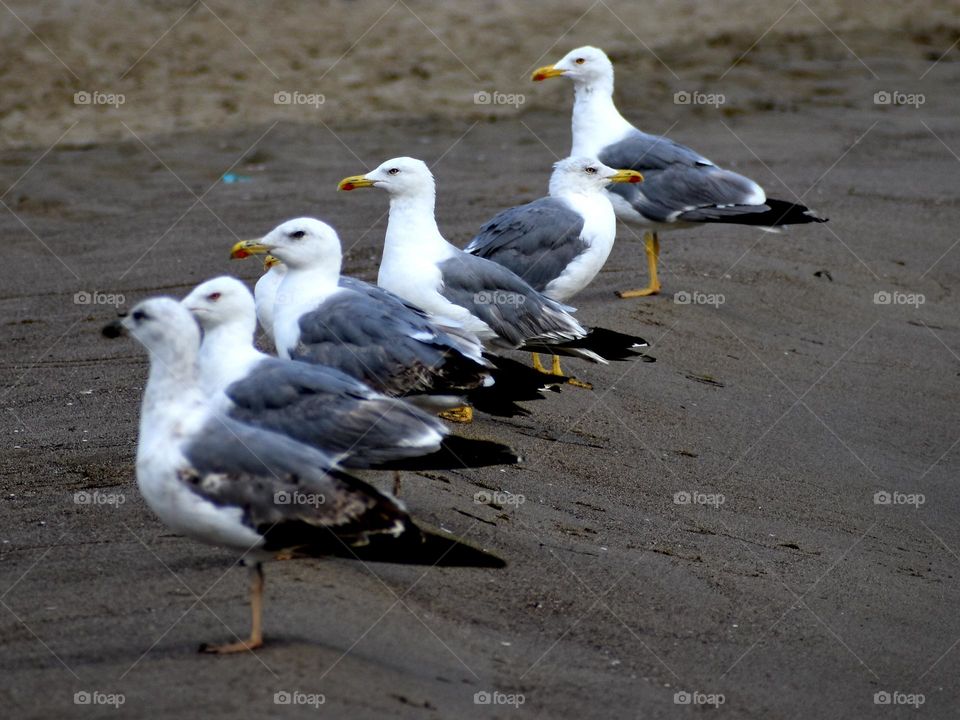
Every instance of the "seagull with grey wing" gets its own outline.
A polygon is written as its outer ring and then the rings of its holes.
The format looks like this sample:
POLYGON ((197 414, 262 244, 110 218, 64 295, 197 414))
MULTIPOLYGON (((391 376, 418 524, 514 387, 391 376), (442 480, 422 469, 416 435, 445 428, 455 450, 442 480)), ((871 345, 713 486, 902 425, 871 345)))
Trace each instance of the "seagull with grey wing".
POLYGON ((657 274, 659 251, 659 232, 713 223, 732 223, 773 229, 788 225, 826 221, 802 205, 768 198, 762 188, 751 179, 720 167, 693 150, 665 137, 642 133, 620 114, 613 101, 614 69, 607 55, 598 48, 586 46, 571 51, 558 62, 535 70, 531 78, 536 82, 555 77, 566 77, 573 81, 575 96, 572 117, 572 155, 591 156, 612 167, 633 169, 644 173, 644 183, 635 185, 619 184, 607 187, 618 219, 644 228, 649 280, 647 288, 622 291, 617 294, 623 298, 646 296, 658 293, 661 287, 657 274))
POLYGON ((632 170, 615 170, 594 158, 570 157, 555 163, 549 184, 549 196, 500 212, 484 225, 464 250, 469 253, 492 260, 509 269, 529 283, 534 289, 559 302, 566 302, 586 287, 598 274, 612 250, 616 233, 616 217, 605 188, 612 183, 641 183, 643 174, 632 170))
POLYGON ((201 387, 233 419, 277 432, 338 457, 345 468, 410 469, 417 470, 463 468, 516 463, 520 459, 507 447, 495 442, 452 436, 442 421, 401 399, 388 397, 335 368, 267 356, 252 345, 257 320, 254 299, 247 287, 238 279, 225 276, 209 280, 196 287, 181 301, 204 331, 198 359, 201 387))
POLYGON ((136 462, 137 485, 148 506, 168 527, 193 539, 232 550, 251 571, 251 630, 249 638, 221 645, 201 645, 201 652, 230 653, 254 650, 263 644, 262 613, 264 580, 262 563, 277 556, 298 557, 338 556, 369 561, 452 566, 503 567, 503 561, 486 552, 415 524, 399 501, 338 469, 336 458, 285 436, 246 424, 220 413, 200 387, 197 365, 201 331, 185 307, 172 298, 154 298, 138 303, 124 319, 103 329, 110 338, 128 331, 149 351, 150 367, 142 404, 136 462))
MULTIPOLYGON (((367 174, 344 178, 338 188, 345 191, 372 186, 386 190, 390 197, 389 217, 378 279, 379 285, 430 313, 441 322, 451 322, 475 334, 492 347, 518 349, 577 357, 600 363, 641 357, 640 349, 647 346, 644 339, 600 328, 585 328, 571 314, 574 309, 546 296, 509 269, 493 261, 467 253, 446 241, 440 232, 435 219, 435 179, 425 163, 415 158, 402 157, 389 160, 367 174)), ((554 363, 553 374, 560 375, 559 358, 554 363)))
POLYGON ((298 218, 282 223, 261 239, 235 243, 230 255, 235 258, 268 253, 280 260, 284 269, 271 268, 266 275, 277 274, 278 282, 270 281, 263 295, 263 303, 269 303, 273 338, 278 356, 334 367, 358 379, 379 392, 443 411, 442 416, 452 421, 470 422, 473 407, 495 415, 512 416, 528 413, 518 402, 543 398, 541 391, 550 388, 541 375, 512 360, 485 355, 483 346, 473 333, 456 325, 439 325, 424 312, 388 291, 355 278, 341 276, 342 254, 339 236, 331 226, 315 218, 298 218))

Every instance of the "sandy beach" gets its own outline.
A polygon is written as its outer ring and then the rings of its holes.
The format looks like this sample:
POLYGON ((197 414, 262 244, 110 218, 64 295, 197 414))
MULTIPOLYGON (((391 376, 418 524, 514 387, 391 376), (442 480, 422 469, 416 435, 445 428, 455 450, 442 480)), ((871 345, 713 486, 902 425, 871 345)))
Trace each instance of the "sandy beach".
POLYGON ((7 263, 2 288, 0 511, 0 704, 4 717, 437 717, 693 717, 712 710, 727 718, 955 717, 960 690, 960 529, 960 355, 958 230, 960 19, 955 5, 824 3, 576 3, 281 3, 256 6, 152 2, 135 12, 122 4, 10 3, 2 32, 9 51, 0 72, 6 107, 0 117, 0 224, 7 263), (230 246, 295 216, 317 215, 338 228, 346 250, 345 273, 375 279, 388 205, 383 193, 336 193, 337 180, 406 153, 435 166, 440 229, 461 246, 494 212, 544 194, 551 164, 569 150, 570 84, 529 82, 529 71, 586 42, 606 48, 616 64, 618 105, 640 128, 667 135, 760 182, 771 196, 804 203, 831 221, 776 234, 728 224, 664 236, 660 296, 620 301, 613 291, 646 282, 641 238, 624 225, 603 273, 574 301, 582 321, 646 337, 657 363, 569 364, 594 390, 572 388, 530 405, 531 416, 507 421, 482 416, 456 432, 512 444, 525 458, 521 466, 407 475, 402 496, 413 515, 472 540, 508 560, 505 570, 426 569, 327 560, 274 563, 267 567, 266 646, 249 656, 210 658, 196 646, 248 628, 246 575, 229 552, 201 546, 166 530, 137 494, 133 466, 146 359, 134 341, 106 341, 99 331, 120 310, 157 293, 181 297, 200 281, 226 273, 254 282, 261 264, 228 260, 230 246), (723 100, 684 103, 680 92, 723 100))

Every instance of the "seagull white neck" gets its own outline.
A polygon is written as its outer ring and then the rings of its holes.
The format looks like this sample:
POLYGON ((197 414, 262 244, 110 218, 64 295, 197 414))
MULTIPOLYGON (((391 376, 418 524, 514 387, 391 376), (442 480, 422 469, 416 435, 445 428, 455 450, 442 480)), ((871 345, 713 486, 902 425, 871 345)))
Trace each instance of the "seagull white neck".
POLYGON ((588 84, 575 84, 575 98, 572 116, 572 156, 596 156, 606 145, 619 141, 634 128, 618 111, 613 100, 613 79, 606 80, 598 80, 588 84))
POLYGON ((205 331, 199 354, 199 379, 202 389, 210 396, 224 389, 237 380, 246 375, 251 366, 267 356, 252 346, 252 339, 255 328, 255 323, 246 320, 222 324, 205 331))
POLYGON ((140 446, 151 437, 155 437, 158 429, 161 435, 177 434, 179 428, 204 407, 204 396, 199 386, 197 364, 197 348, 183 343, 170 343, 150 351, 150 368, 143 398, 140 425, 140 446))
POLYGON ((384 274, 421 263, 433 263, 449 255, 451 247, 440 233, 434 214, 435 198, 433 192, 412 196, 395 196, 391 198, 389 216, 384 245, 383 257, 381 262, 379 284, 383 285, 382 279, 384 274))
POLYGON ((338 291, 340 262, 336 261, 327 266, 297 267, 289 267, 278 286, 274 297, 273 308, 273 338, 277 354, 282 358, 289 359, 300 338, 299 318, 304 314, 313 311, 328 298, 338 291))
POLYGON ((277 286, 275 297, 275 308, 288 307, 295 305, 307 305, 314 306, 328 297, 337 290, 340 277, 341 261, 339 257, 335 260, 306 267, 290 267, 277 286))

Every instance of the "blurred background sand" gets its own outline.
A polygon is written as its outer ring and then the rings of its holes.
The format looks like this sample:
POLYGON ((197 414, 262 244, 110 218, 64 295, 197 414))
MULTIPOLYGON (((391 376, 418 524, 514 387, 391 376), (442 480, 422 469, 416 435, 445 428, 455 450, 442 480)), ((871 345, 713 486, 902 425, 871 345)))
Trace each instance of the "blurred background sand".
POLYGON ((876 707, 876 692, 924 693, 923 718, 957 716, 960 508, 958 236, 960 13, 957 2, 458 2, 45 2, 2 0, 0 226, 6 270, 0 295, 0 440, 0 707, 4 717, 121 716, 114 709, 75 705, 76 691, 122 692, 131 717, 276 718, 275 691, 324 692, 326 718, 492 717, 498 709, 474 703, 474 692, 524 693, 523 710, 502 707, 500 717, 679 717, 676 691, 723 692, 725 718, 906 717, 913 708, 876 707), (227 261, 229 246, 293 216, 318 215, 339 229, 349 274, 375 278, 388 204, 382 193, 337 193, 336 181, 404 151, 432 162, 440 182, 438 221, 447 238, 463 244, 495 211, 542 194, 550 163, 569 146, 569 83, 531 84, 528 71, 584 43, 602 45, 617 63, 617 102, 630 119, 761 181, 771 196, 802 201, 831 219, 778 235, 731 225, 677 233, 662 244, 663 295, 636 301, 615 301, 613 291, 645 280, 642 243, 625 227, 597 280, 575 300, 581 320, 647 337, 657 363, 575 366, 596 392, 563 391, 531 406, 532 416, 505 423, 482 417, 457 432, 512 443, 527 460, 519 467, 410 477, 403 496, 417 516, 499 551, 511 564, 497 574, 331 563, 277 563, 268 571, 267 645, 259 655, 220 662, 197 654, 196 643, 247 629, 246 575, 226 570, 236 558, 169 533, 145 506, 131 480, 146 357, 130 342, 107 343, 98 332, 118 308, 76 300, 95 291, 135 301, 161 293, 181 296, 203 279, 228 272, 253 282, 262 266, 227 261), (478 503, 474 493, 498 488, 526 496, 519 509, 478 503), (875 504, 878 490, 925 494, 922 509, 875 504), (674 493, 692 490, 725 495, 721 508, 677 504, 674 493), (123 492, 123 507, 77 505, 74 492, 123 492), (723 93, 720 107, 674 103, 675 92, 723 93), (924 94, 921 107, 875 103, 877 91, 924 94), (124 94, 123 105, 75 105, 76 92, 124 94), (320 106, 274 104, 275 92, 324 94, 320 106), (520 106, 473 103, 480 91, 525 95, 520 106), (877 303, 876 294, 922 293, 920 307, 877 303), (673 302, 674 292, 720 294, 717 306, 673 302))
MULTIPOLYGON (((884 47, 908 45, 931 62, 942 56, 960 30, 960 4, 928 0, 907 3, 811 0, 792 4, 734 0, 713 3, 547 0, 532 3, 497 0, 445 3, 416 0, 322 0, 318 2, 238 2, 177 0, 76 2, 11 0, 2 12, 0 74, 0 140, 5 146, 50 145, 68 131, 62 142, 73 144, 190 129, 238 127, 281 120, 337 125, 361 119, 420 116, 481 118, 516 113, 514 106, 476 105, 473 94, 481 91, 524 94, 523 111, 556 106, 568 88, 532 91, 528 72, 581 44, 599 44, 640 79, 648 110, 680 90, 736 82, 747 96, 764 82, 763 63, 789 64, 796 78, 829 73, 853 57, 883 53, 884 47), (76 92, 123 95, 123 106, 74 104, 76 92), (324 95, 323 105, 275 105, 276 92, 324 95)), ((801 84, 795 99, 811 100, 801 84)), ((960 55, 955 46, 944 61, 960 55)), ((743 102, 725 112, 745 110, 743 102)), ((759 98, 762 110, 772 101, 759 98)))

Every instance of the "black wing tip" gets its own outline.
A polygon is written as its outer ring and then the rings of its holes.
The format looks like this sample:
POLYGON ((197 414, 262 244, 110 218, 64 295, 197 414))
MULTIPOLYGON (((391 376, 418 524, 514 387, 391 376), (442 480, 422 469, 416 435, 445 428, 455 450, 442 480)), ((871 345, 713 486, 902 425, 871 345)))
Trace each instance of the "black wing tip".
POLYGON ((830 218, 824 218, 820 217, 811 209, 801 204, 775 199, 768 198, 766 203, 770 208, 767 214, 771 214, 778 217, 774 226, 795 224, 814 223, 821 223, 828 222, 830 218))
POLYGON ((589 333, 585 337, 558 345, 557 348, 581 349, 588 350, 608 361, 619 361, 643 357, 648 357, 639 351, 650 346, 643 338, 600 327, 589 328, 589 333))

